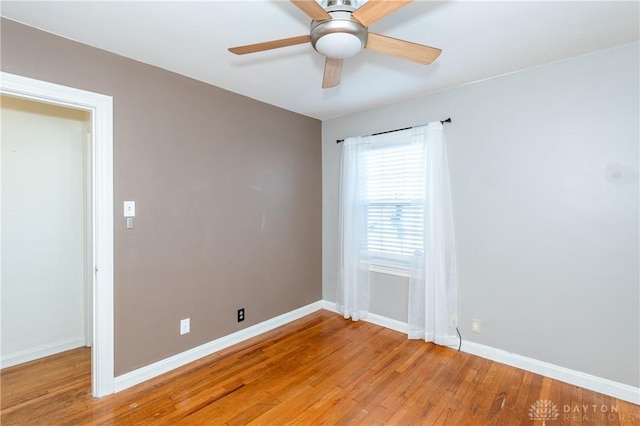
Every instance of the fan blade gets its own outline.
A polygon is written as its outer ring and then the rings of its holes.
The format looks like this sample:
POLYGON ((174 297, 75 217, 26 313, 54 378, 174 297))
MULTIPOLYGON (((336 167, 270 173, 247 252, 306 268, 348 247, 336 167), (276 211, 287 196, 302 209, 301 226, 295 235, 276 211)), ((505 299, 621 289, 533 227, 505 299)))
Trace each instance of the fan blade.
POLYGON ((322 88, 328 88, 336 86, 340 84, 341 76, 343 65, 343 59, 336 59, 326 57, 323 80, 322 88))
POLYGON ((370 0, 351 14, 355 18, 366 27, 412 2, 414 0, 403 0, 399 1, 383 0, 370 0))
POLYGON ((329 15, 321 5, 314 0, 290 0, 291 2, 313 20, 318 21, 322 21, 331 19, 331 15, 329 15))
POLYGON ((310 35, 303 35, 305 36, 300 36, 283 39, 248 45, 229 48, 228 50, 234 54, 241 55, 274 49, 296 45, 310 42, 310 35))
POLYGON ((439 56, 442 51, 441 49, 431 47, 394 38, 373 33, 369 33, 367 43, 365 48, 370 50, 426 65, 430 64, 439 56))

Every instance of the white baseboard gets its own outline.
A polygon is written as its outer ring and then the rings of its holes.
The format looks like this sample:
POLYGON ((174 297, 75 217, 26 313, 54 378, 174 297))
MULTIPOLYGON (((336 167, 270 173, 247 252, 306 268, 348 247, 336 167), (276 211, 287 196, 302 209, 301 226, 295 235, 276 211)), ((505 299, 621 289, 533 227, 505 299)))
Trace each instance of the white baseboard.
POLYGON ((115 393, 153 378, 206 356, 269 331, 310 314, 323 308, 323 301, 318 301, 292 311, 215 340, 130 372, 114 378, 115 393))
POLYGON ((371 313, 369 313, 365 321, 405 334, 407 334, 408 330, 408 324, 403 322, 392 319, 386 317, 371 313))
MULTIPOLYGON (((640 404, 640 389, 629 385, 552 364, 473 342, 462 341, 461 351, 504 364, 508 365, 564 382, 607 395, 636 404, 640 404)), ((375 314, 369 313, 365 321, 407 334, 408 327, 407 323, 391 319, 375 314)), ((338 313, 336 303, 323 300, 323 309, 338 313)))
POLYGON ((49 344, 7 355, 0 362, 0 368, 5 368, 28 362, 76 348, 85 346, 85 340, 83 336, 81 338, 49 344))
POLYGON ((492 347, 468 341, 463 341, 461 350, 474 355, 541 375, 610 396, 636 404, 640 404, 640 388, 635 387, 553 364, 516 354, 492 347))
MULTIPOLYGON (((367 322, 387 328, 396 331, 406 334, 408 331, 408 325, 407 323, 392 319, 376 314, 372 313, 368 313, 366 318, 363 319, 363 321, 367 322)), ((323 301, 323 309, 327 310, 332 312, 339 313, 335 302, 323 301)))

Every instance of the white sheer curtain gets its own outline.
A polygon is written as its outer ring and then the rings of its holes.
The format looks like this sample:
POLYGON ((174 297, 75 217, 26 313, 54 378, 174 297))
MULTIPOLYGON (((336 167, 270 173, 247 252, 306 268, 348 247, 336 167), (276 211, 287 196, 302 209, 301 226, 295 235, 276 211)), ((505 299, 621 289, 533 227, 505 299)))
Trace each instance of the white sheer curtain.
POLYGON ((367 239, 366 192, 367 184, 366 161, 365 155, 370 146, 370 136, 346 138, 343 144, 341 171, 340 200, 339 228, 340 250, 338 276, 338 283, 337 306, 339 311, 346 318, 357 320, 366 318, 369 308, 369 262, 367 250, 367 239))
POLYGON ((412 258, 410 272, 409 293, 408 338, 413 339, 422 339, 442 345, 456 345, 458 341, 455 322, 457 314, 457 292, 456 261, 449 177, 446 148, 444 143, 443 126, 439 121, 412 129, 414 142, 424 144, 425 160, 424 168, 426 183, 425 187, 424 226, 424 253, 418 252, 412 258))

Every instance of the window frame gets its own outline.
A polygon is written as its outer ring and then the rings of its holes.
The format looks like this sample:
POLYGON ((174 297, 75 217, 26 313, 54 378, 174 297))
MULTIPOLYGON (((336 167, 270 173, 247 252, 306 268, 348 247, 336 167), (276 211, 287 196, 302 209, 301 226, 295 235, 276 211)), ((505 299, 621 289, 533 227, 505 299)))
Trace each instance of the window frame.
MULTIPOLYGON (((404 277, 408 278, 410 269, 411 255, 377 251, 369 249, 369 229, 367 223, 367 252, 369 256, 369 271, 384 274, 404 277)), ((398 132, 402 134, 387 134, 376 136, 374 141, 372 141, 371 150, 380 150, 392 148, 412 147, 411 134, 411 130, 398 132)), ((418 205, 422 206, 424 212, 426 200, 413 198, 399 198, 395 199, 387 199, 383 200, 377 199, 372 200, 370 204, 391 205, 400 203, 412 206, 418 205)), ((366 209, 368 213, 370 203, 370 199, 367 195, 366 202, 366 209)), ((424 242, 423 240, 421 250, 424 251, 424 242)))

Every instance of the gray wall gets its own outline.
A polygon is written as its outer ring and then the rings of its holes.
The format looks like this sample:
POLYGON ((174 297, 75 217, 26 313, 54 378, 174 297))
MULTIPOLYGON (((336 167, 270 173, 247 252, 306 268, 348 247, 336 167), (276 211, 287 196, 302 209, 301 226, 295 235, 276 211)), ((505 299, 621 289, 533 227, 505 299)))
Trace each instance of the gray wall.
MULTIPOLYGON (((459 326, 464 339, 631 385, 640 386, 639 202, 638 171, 639 143, 639 47, 637 43, 532 69, 408 101, 323 122, 323 298, 335 301, 337 258, 339 167, 341 145, 336 144, 336 139, 409 126, 452 117, 453 123, 445 126, 450 165, 459 275, 459 326), (470 333, 471 317, 482 320, 482 334, 470 333)), ((399 279, 380 274, 372 280, 372 312, 406 321, 406 291, 398 291, 399 279)))
POLYGON ((114 96, 115 270, 115 346, 116 376, 321 299, 321 122, 305 117, 178 75, 2 19, 1 33, 2 71, 114 96), (127 231, 122 216, 122 201, 136 200, 135 229, 127 231), (191 317, 191 334, 179 336, 179 320, 191 317), (236 323, 236 309, 246 308, 246 321, 236 323))

